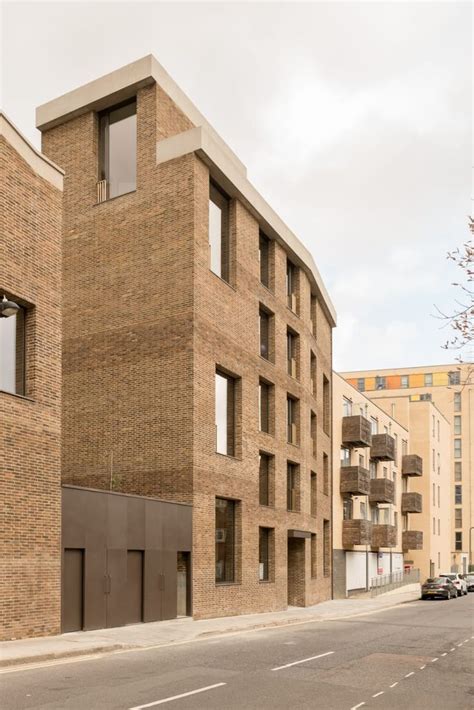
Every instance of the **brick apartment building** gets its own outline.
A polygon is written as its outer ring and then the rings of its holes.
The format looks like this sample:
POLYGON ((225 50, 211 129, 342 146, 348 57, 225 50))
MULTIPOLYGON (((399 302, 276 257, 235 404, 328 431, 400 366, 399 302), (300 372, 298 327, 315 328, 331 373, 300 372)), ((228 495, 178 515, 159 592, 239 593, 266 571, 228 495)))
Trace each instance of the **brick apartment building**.
POLYGON ((62 171, 30 145, 4 114, 0 113, 0 167, 2 179, 0 220, 1 249, 0 270, 0 458, 1 495, 0 524, 0 639, 55 633, 60 631, 60 541, 61 519, 60 434, 61 358, 61 206, 63 183, 62 171))
MULTIPOLYGON (((411 402, 428 401, 434 404, 430 426, 424 428, 426 438, 419 444, 430 450, 430 456, 435 452, 436 461, 430 465, 439 468, 438 457, 449 456, 448 469, 451 530, 450 537, 450 568, 454 571, 467 572, 469 564, 474 564, 474 364, 457 364, 429 366, 341 373, 342 376, 371 399, 387 399, 395 407, 398 398, 408 398, 411 402), (445 440, 438 444, 437 437, 432 434, 432 423, 439 412, 449 424, 451 429, 445 433, 445 440)), ((410 407, 410 417, 416 411, 422 411, 422 406, 410 407)), ((400 404, 400 412, 405 405, 400 404)))
POLYGON ((332 331, 336 316, 312 257, 248 181, 244 166, 152 56, 148 56, 39 107, 37 115, 44 153, 65 169, 63 213, 63 406, 62 471, 64 484, 192 505, 192 613, 195 618, 283 609, 289 604, 308 605, 331 597, 331 431, 332 331))

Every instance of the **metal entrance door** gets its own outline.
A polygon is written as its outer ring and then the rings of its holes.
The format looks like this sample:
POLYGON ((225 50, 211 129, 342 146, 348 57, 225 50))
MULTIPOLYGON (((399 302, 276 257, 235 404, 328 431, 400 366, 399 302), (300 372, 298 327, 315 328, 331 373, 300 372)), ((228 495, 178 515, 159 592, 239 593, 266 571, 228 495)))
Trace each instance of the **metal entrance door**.
POLYGON ((141 623, 143 619, 143 551, 139 550, 127 550, 127 571, 126 604, 127 624, 141 623))
POLYGON ((64 551, 63 588, 62 619, 62 628, 63 632, 69 632, 83 630, 84 583, 84 549, 65 549, 64 551))

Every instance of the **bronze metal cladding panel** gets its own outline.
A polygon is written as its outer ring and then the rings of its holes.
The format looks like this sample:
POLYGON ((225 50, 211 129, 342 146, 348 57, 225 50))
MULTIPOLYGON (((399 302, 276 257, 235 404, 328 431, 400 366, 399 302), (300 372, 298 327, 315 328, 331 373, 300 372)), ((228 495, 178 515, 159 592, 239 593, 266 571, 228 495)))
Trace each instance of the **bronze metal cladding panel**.
POLYGON ((131 624, 143 622, 143 568, 144 556, 142 550, 127 550, 127 579, 126 594, 127 616, 127 623, 131 624))
POLYGON ((146 549, 144 553, 144 598, 143 621, 148 622, 162 620, 163 618, 162 602, 163 594, 162 588, 163 584, 162 561, 161 562, 162 554, 161 550, 155 549, 146 549))
POLYGON ((357 447, 366 447, 371 446, 372 439, 370 422, 366 418, 361 415, 356 415, 352 416, 347 416, 342 418, 342 441, 343 445, 357 447))
POLYGON ((409 513, 422 513, 422 495, 417 492, 403 492, 401 502, 401 510, 402 514, 409 513))
POLYGON ((423 550, 423 531, 410 530, 408 531, 403 531, 402 536, 402 543, 403 551, 414 550, 423 550))
POLYGON ((395 526, 386 524, 374 524, 372 528, 372 546, 377 548, 380 547, 388 547, 388 548, 396 546, 396 530, 395 526))
POLYGON ((65 549, 63 560, 63 587, 62 610, 62 628, 63 632, 69 632, 82 630, 83 626, 83 615, 84 549, 65 549))
POLYGON ((107 549, 107 570, 106 572, 108 580, 107 597, 107 614, 106 623, 107 627, 115 627, 127 624, 127 614, 128 610, 127 599, 127 550, 121 549, 107 549))
POLYGON ((370 455, 372 459, 391 461, 395 461, 395 441, 393 437, 386 433, 381 433, 383 434, 372 435, 372 441, 370 455))
POLYGON ((176 618, 177 614, 177 552, 172 550, 163 550, 162 556, 162 619, 171 619, 176 618))
POLYGON ((364 519, 353 519, 351 520, 343 520, 343 526, 342 543, 344 549, 350 548, 356 545, 371 544, 372 522, 364 519))
POLYGON ((385 478, 377 478, 373 479, 370 479, 370 488, 369 499, 370 503, 393 503, 395 494, 394 484, 392 480, 385 478))
POLYGON ((423 473, 423 462, 422 458, 418 455, 414 454, 407 454, 402 457, 402 475, 411 476, 421 476, 423 473))
POLYGON ((366 495, 369 493, 370 485, 370 475, 368 470, 359 466, 347 466, 340 469, 340 493, 343 495, 366 495))

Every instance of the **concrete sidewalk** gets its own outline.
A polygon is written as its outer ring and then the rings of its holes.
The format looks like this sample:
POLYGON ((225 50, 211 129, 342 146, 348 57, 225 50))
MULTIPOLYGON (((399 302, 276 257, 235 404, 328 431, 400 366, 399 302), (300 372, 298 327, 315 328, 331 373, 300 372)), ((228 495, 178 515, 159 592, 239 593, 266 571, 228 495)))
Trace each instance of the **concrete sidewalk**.
POLYGON ((215 635, 227 634, 301 623, 317 622, 342 619, 378 611, 420 598, 420 584, 413 584, 372 599, 355 599, 333 600, 307 608, 292 607, 284 611, 210 619, 196 621, 190 618, 183 618, 116 628, 70 633, 62 635, 0 642, 0 668, 45 662, 56 659, 149 648, 166 645, 200 641, 215 635))

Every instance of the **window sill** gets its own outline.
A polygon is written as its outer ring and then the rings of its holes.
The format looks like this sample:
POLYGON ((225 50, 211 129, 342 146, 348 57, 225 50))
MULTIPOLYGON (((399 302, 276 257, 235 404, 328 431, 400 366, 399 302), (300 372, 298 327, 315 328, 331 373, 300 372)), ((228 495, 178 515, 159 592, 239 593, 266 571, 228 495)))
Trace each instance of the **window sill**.
POLYGON ((295 447, 299 449, 300 448, 300 444, 299 443, 291 442, 292 441, 287 441, 287 444, 295 447))
POLYGON ((228 287, 235 292, 238 290, 229 282, 222 277, 217 274, 210 268, 209 269, 208 268, 209 272, 210 273, 223 284, 224 284, 228 287))
POLYGON ((269 504, 259 503, 259 506, 263 508, 266 508, 270 510, 274 510, 275 509, 275 505, 273 504, 269 504))
POLYGON ((241 586, 241 582, 215 582, 215 586, 218 587, 230 587, 241 586))
POLYGON ((259 584, 267 585, 270 584, 274 584, 274 580, 259 580, 259 584))
POLYGON ((0 389, 0 394, 4 394, 18 399, 30 402, 35 402, 35 399, 25 395, 23 395, 16 393, 3 390, 0 389))
POLYGON ((300 315, 289 306, 287 305, 286 307, 288 311, 298 318, 300 319, 300 315))
POLYGON ((235 461, 242 461, 242 457, 226 454, 219 452, 215 451, 214 453, 219 456, 235 461))
POLYGON ((288 513, 293 513, 300 514, 301 512, 300 510, 288 509, 287 510, 288 513))
POLYGON ((107 199, 100 202, 95 202, 93 206, 95 207, 100 205, 107 204, 123 197, 133 194, 137 192, 137 188, 133 190, 128 191, 130 192, 123 193, 107 199))
POLYGON ((258 357, 265 362, 269 363, 269 364, 274 366, 275 364, 275 363, 274 359, 267 358, 261 355, 258 357))

